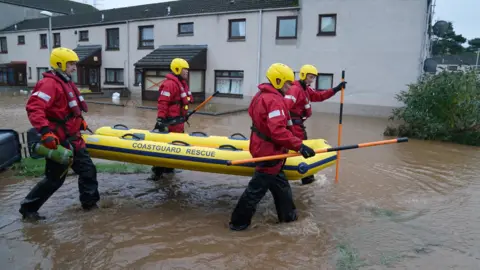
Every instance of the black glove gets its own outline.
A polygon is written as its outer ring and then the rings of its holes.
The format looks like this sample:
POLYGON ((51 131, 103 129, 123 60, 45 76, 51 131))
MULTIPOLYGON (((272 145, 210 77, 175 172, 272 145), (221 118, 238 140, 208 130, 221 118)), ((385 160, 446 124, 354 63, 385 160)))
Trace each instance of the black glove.
POLYGON ((342 90, 342 88, 346 88, 345 87, 347 83, 347 81, 346 83, 345 81, 340 83, 335 87, 333 89, 336 94, 337 92, 342 90))
POLYGON ((157 118, 157 122, 155 126, 155 129, 157 129, 161 132, 168 132, 168 126, 164 123, 166 122, 165 120, 161 118, 157 118))
POLYGON ((302 144, 300 149, 299 152, 304 156, 302 157, 307 158, 312 157, 316 155, 315 151, 311 148, 304 144, 302 144))

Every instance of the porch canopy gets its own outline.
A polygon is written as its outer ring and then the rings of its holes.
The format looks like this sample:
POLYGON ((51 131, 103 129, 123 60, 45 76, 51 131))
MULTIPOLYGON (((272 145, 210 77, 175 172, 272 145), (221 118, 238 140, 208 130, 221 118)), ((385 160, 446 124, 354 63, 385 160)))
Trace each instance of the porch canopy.
POLYGON ((101 66, 101 56, 102 46, 100 45, 78 45, 74 50, 77 54, 79 58, 79 62, 77 64, 81 65, 96 66, 101 66))
POLYGON ((186 60, 189 64, 191 70, 206 70, 207 58, 207 45, 163 45, 154 50, 134 64, 135 67, 139 69, 157 69, 170 70, 170 65, 171 61, 175 58, 182 58, 186 60))

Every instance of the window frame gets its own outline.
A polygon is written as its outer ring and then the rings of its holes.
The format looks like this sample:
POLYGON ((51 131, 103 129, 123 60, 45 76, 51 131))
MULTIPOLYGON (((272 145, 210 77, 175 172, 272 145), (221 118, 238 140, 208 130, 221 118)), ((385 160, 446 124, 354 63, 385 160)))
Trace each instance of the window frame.
POLYGON ((61 36, 59 32, 55 33, 53 33, 53 40, 52 38, 53 42, 52 47, 53 48, 61 47, 61 36), (59 44, 57 46, 56 41, 56 37, 58 37, 59 44))
POLYGON ((147 28, 152 28, 152 33, 154 33, 154 25, 142 25, 138 26, 138 49, 154 49, 154 45, 155 40, 153 36, 153 39, 142 39, 143 30, 147 28), (151 45, 143 45, 143 42, 152 42, 153 44, 151 45))
POLYGON ((8 52, 8 40, 6 36, 1 36, 3 37, 0 37, 0 54, 7 54, 8 52), (5 42, 4 45, 5 43, 5 49, 1 44, 2 44, 2 40, 6 41, 5 42))
POLYGON ((277 16, 276 31, 276 39, 281 39, 279 40, 286 39, 297 39, 298 35, 298 17, 297 15, 293 15, 291 16, 277 16), (290 19, 295 19, 295 35, 293 36, 280 36, 280 22, 283 20, 292 20, 290 19))
POLYGON ((178 23, 177 30, 177 35, 180 36, 193 36, 194 34, 194 22, 185 22, 181 23, 178 23), (181 32, 181 26, 185 25, 189 25, 191 24, 192 26, 192 32, 181 32))
POLYGON ((124 69, 122 68, 105 68, 105 77, 104 84, 107 85, 124 85, 124 75, 125 77, 124 69), (107 75, 108 71, 113 71, 115 72, 114 79, 115 77, 114 81, 108 81, 108 77, 107 75), (123 79, 122 77, 123 82, 119 82, 118 79, 118 71, 122 71, 123 73, 123 79))
POLYGON ((315 81, 315 89, 320 89, 319 86, 319 80, 320 76, 327 76, 331 77, 331 84, 329 88, 323 89, 326 90, 332 88, 333 88, 334 74, 332 73, 319 73, 318 72, 317 77, 315 81))
POLYGON ((109 28, 105 29, 106 45, 106 51, 119 51, 120 49, 120 29, 117 27, 113 28, 109 28), (110 44, 109 39, 109 33, 111 33, 112 32, 117 32, 118 34, 118 47, 112 47, 112 44, 110 44))
POLYGON ((41 49, 47 49, 48 47, 48 37, 46 33, 41 33, 43 34, 39 34, 40 48, 41 49), (45 45, 42 44, 42 37, 46 38, 45 39, 45 45))
POLYGON ((87 30, 80 30, 79 33, 79 40, 77 41, 81 42, 84 42, 89 41, 89 31, 87 30), (82 38, 82 33, 86 33, 86 38, 82 38))
POLYGON ((333 13, 329 14, 319 14, 318 27, 318 31, 317 36, 336 36, 337 25, 338 21, 337 18, 337 14, 333 13), (334 26, 334 30, 331 32, 326 32, 322 31, 322 18, 329 18, 329 17, 333 18, 335 22, 334 26))
POLYGON ((17 38, 17 45, 25 45, 25 35, 18 35, 17 38), (21 37, 23 40, 23 42, 21 42, 21 37))
POLYGON ((37 82, 41 80, 43 78, 40 78, 40 77, 42 73, 39 71, 42 69, 46 69, 45 73, 46 71, 47 73, 49 69, 47 68, 49 67, 37 67, 37 82))
POLYGON ((246 18, 239 18, 237 19, 229 19, 228 22, 228 41, 245 41, 246 39, 246 18), (245 24, 245 35, 243 36, 232 36, 232 24, 236 22, 244 22, 245 24))
MULTIPOLYGON (((244 90, 243 87, 245 80, 245 71, 243 70, 214 70, 214 92, 217 92, 217 78, 241 78, 242 80, 242 92, 241 94, 227 93, 223 93, 219 92, 216 96, 220 97, 239 98, 243 98, 244 94, 244 90), (233 72, 242 72, 242 77, 236 76, 232 76, 231 73, 233 72), (230 76, 218 76, 217 73, 225 73, 223 72, 228 72, 230 76)), ((230 85, 229 90, 231 91, 232 80, 230 80, 230 85)))

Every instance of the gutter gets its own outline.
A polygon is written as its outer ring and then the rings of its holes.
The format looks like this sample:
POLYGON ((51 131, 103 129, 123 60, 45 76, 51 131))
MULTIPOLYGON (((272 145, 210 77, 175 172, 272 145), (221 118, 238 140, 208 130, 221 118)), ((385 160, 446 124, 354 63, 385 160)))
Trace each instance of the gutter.
POLYGON ((260 83, 260 77, 261 59, 262 39, 262 31, 263 25, 262 21, 263 15, 263 10, 261 9, 259 10, 258 21, 258 38, 257 57, 257 85, 261 84, 260 83))
MULTIPOLYGON (((220 12, 200 13, 179 15, 171 16, 167 16, 146 18, 142 18, 127 20, 123 20, 107 22, 101 22, 88 24, 67 26, 68 27, 60 27, 52 28, 52 31, 57 30, 77 28, 81 28, 98 26, 107 25, 119 24, 123 24, 127 22, 147 21, 158 20, 163 20, 175 18, 186 18, 203 16, 222 15, 236 14, 245 13, 256 13, 260 10, 255 9, 253 10, 248 10, 230 11, 220 12)), ((275 11, 296 10, 300 10, 300 7, 285 7, 283 8, 268 8, 262 9, 264 11, 262 12, 275 11)), ((13 33, 33 31, 43 31, 49 28, 37 28, 35 29, 29 29, 13 31, 0 31, 0 33, 13 33)), ((77 16, 76 14, 72 16, 77 16)))
MULTIPOLYGON (((123 73, 126 74, 127 74, 127 85, 126 85, 128 90, 130 87, 130 36, 129 21, 126 21, 127 40, 127 58, 126 62, 127 62, 126 67, 127 71, 123 73)), ((135 77, 135 74, 134 75, 135 77)))

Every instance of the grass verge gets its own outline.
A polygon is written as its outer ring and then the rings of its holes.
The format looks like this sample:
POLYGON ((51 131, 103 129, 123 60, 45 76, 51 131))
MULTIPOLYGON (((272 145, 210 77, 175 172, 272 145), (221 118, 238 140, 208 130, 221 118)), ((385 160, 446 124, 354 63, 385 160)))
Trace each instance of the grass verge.
MULTIPOLYGON (((150 171, 150 166, 136 164, 124 163, 99 163, 95 163, 98 173, 126 174, 142 173, 146 173, 150 171)), ((45 164, 45 159, 40 159, 24 158, 21 162, 16 164, 11 168, 15 172, 15 176, 32 177, 39 177, 44 174, 45 164)))

